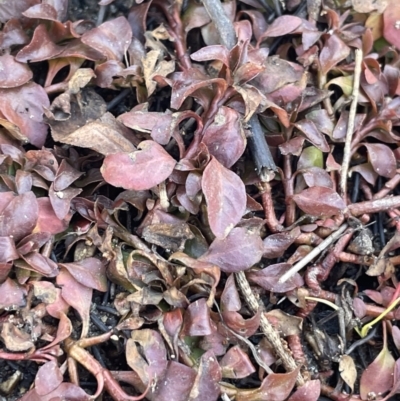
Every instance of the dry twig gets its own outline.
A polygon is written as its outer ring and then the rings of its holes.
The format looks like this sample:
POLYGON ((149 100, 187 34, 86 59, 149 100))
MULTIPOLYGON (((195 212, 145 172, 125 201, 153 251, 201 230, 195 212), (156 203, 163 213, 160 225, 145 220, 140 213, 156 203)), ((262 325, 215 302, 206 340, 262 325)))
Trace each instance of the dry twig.
POLYGON ((293 275, 299 271, 304 267, 323 251, 339 238, 341 234, 345 231, 348 226, 347 224, 343 224, 338 230, 333 233, 322 242, 309 253, 299 262, 291 267, 287 272, 280 277, 279 282, 283 283, 293 276, 293 275))
POLYGON ((351 146, 354 128, 356 112, 358 100, 360 80, 361 70, 361 65, 363 57, 362 50, 358 49, 355 52, 355 63, 354 76, 352 96, 352 102, 350 107, 349 116, 344 149, 344 154, 341 168, 340 185, 341 195, 346 201, 347 179, 351 155, 351 146))

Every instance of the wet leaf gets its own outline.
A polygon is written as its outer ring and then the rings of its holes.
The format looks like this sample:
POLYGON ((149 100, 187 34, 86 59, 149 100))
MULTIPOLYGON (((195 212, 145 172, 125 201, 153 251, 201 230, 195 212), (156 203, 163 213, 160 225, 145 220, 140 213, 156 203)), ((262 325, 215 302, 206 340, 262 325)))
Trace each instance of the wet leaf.
POLYGON ((357 378, 357 372, 355 364, 353 359, 348 355, 342 355, 339 362, 339 370, 341 377, 350 388, 351 388, 352 392, 354 391, 354 385, 357 378))
POLYGON ((226 238, 216 238, 210 246, 208 251, 198 259, 201 261, 211 263, 220 267, 223 271, 231 273, 249 269, 252 266, 260 261, 263 251, 263 244, 258 230, 251 230, 244 227, 236 227, 230 232, 226 238))
POLYGON ((138 146, 139 150, 131 153, 116 153, 106 156, 101 171, 105 181, 117 187, 122 187, 129 190, 147 190, 157 185, 169 177, 177 162, 159 145, 153 141, 144 141, 138 146), (122 170, 125 173, 121 174, 122 170))
POLYGON ((287 263, 280 263, 264 267, 266 268, 256 271, 249 271, 246 275, 248 279, 252 282, 257 284, 268 291, 283 293, 294 289, 300 287, 304 284, 302 277, 297 273, 289 279, 283 283, 280 283, 279 280, 282 275, 291 268, 291 265, 287 263))
POLYGON ((384 347, 377 357, 374 360, 362 373, 360 381, 360 395, 363 400, 368 400, 369 393, 384 394, 392 388, 393 382, 393 376, 395 364, 395 360, 387 348, 388 347, 384 347))
POLYGON ((239 222, 245 211, 246 207, 246 194, 245 187, 241 179, 237 175, 220 164, 215 157, 212 157, 203 174, 202 183, 202 189, 207 203, 208 211, 208 218, 211 229, 216 237, 225 238, 236 224, 239 222))
POLYGON ((224 167, 229 168, 235 163, 236 163, 243 153, 246 146, 246 140, 241 125, 239 113, 232 109, 227 107, 221 107, 215 117, 213 122, 205 131, 202 140, 207 146, 211 155, 213 155, 224 167))
POLYGON ((312 187, 306 189, 300 193, 294 195, 292 199, 296 202, 297 206, 304 212, 313 216, 331 216, 339 214, 344 210, 346 206, 343 200, 336 191, 330 188, 322 187, 312 187))

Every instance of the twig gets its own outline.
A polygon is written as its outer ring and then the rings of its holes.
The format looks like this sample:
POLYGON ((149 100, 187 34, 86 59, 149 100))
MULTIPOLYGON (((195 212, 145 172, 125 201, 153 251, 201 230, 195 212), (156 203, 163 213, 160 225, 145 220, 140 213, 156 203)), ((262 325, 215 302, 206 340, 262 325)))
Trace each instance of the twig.
POLYGON ((215 305, 219 315, 220 315, 221 322, 225 329, 226 329, 236 337, 240 340, 244 342, 250 349, 252 352, 254 359, 256 360, 260 367, 261 367, 269 374, 273 373, 272 369, 267 365, 265 364, 258 354, 258 353, 254 345, 246 338, 240 335, 233 330, 228 327, 224 321, 224 319, 219 307, 216 301, 214 299, 214 305, 215 305))
POLYGON ((232 23, 229 19, 224 10, 220 1, 218 0, 203 0, 203 3, 206 10, 211 19, 214 23, 220 36, 221 43, 230 50, 235 46, 236 42, 236 34, 232 23))
MULTIPOLYGON (((251 135, 248 137, 249 141, 249 146, 253 156, 257 169, 262 181, 268 181, 269 170, 276 171, 276 166, 274 162, 259 121, 257 115, 253 115, 249 122, 251 129, 251 135)), ((203 3, 211 19, 214 23, 220 35, 222 45, 230 50, 236 45, 236 34, 232 23, 227 16, 220 1, 216 0, 203 0, 203 3)))
POLYGON ((389 196, 384 198, 361 202, 356 203, 348 206, 348 210, 352 215, 356 217, 365 214, 378 213, 376 212, 385 211, 391 209, 400 208, 400 196, 389 196))
POLYGON ((352 96, 352 102, 350 107, 349 116, 344 149, 344 154, 341 168, 340 187, 341 192, 341 196, 346 200, 347 185, 347 178, 349 167, 351 155, 351 146, 354 128, 356 112, 358 100, 360 80, 361 71, 361 67, 363 56, 362 50, 356 48, 355 55, 355 63, 354 76, 352 96))
POLYGON ((287 272, 280 277, 279 282, 281 283, 285 282, 299 271, 304 267, 323 251, 339 238, 341 234, 345 231, 348 226, 347 224, 343 224, 338 230, 333 233, 323 241, 308 254, 299 262, 291 267, 287 272))
POLYGON ((252 153, 257 170, 260 177, 263 182, 269 182, 268 176, 277 169, 268 145, 266 142, 265 137, 263 132, 257 115, 255 114, 249 119, 249 124, 251 128, 251 133, 248 137, 249 147, 252 153))
MULTIPOLYGON (((277 357, 280 358, 286 370, 290 372, 298 368, 297 367, 296 363, 287 345, 267 319, 262 312, 260 319, 260 326, 265 336, 270 343, 277 357)), ((237 283, 241 291, 245 298, 246 302, 252 311, 256 314, 259 310, 260 306, 256 298, 251 289, 244 272, 239 272, 235 274, 237 283)), ((301 374, 299 372, 296 382, 298 386, 302 386, 305 382, 301 374)))

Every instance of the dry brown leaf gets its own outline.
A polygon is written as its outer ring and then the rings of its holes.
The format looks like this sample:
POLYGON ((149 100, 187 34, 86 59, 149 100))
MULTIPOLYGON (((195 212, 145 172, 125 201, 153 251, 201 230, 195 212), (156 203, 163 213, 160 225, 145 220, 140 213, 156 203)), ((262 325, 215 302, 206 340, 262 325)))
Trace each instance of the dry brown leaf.
POLYGON ((340 360, 339 363, 339 370, 341 377, 351 389, 353 392, 354 388, 354 384, 356 380, 357 376, 357 372, 354 361, 353 360, 349 355, 343 355, 340 360))
POLYGON ((160 50, 150 50, 147 54, 143 61, 143 70, 147 91, 149 96, 155 91, 157 84, 153 79, 154 75, 159 75, 165 77, 171 73, 175 70, 175 64, 174 60, 168 61, 163 60, 159 61, 162 56, 163 52, 160 50))

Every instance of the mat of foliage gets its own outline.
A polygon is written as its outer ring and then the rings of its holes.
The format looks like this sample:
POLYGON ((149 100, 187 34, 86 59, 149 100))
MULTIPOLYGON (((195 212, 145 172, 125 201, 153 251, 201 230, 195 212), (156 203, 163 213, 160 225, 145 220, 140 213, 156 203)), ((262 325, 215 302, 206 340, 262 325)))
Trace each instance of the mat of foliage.
POLYGON ((235 29, 235 46, 226 48, 219 31, 225 22, 210 18, 209 1, 189 0, 74 1, 62 0, 2 0, 0 6, 0 394, 3 400, 40 401, 60 400, 245 401, 390 400, 400 392, 400 276, 398 272, 400 240, 400 7, 397 0, 230 0, 221 2, 228 21, 235 29), (277 168, 260 169, 256 154, 266 138, 277 168))

